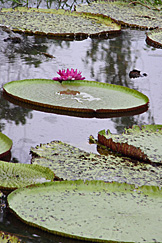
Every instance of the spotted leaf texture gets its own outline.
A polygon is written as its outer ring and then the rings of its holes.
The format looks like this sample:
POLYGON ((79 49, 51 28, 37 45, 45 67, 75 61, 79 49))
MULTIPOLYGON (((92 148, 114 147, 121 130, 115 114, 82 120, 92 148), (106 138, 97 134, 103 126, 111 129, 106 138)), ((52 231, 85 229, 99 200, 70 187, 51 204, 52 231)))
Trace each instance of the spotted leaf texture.
POLYGON ((29 34, 46 35, 50 37, 70 37, 74 38, 76 37, 80 38, 84 38, 96 36, 105 36, 112 33, 116 33, 120 32, 121 28, 119 24, 109 18, 93 15, 88 13, 86 14, 79 13, 67 11, 59 9, 60 10, 52 9, 43 9, 19 7, 15 9, 2 9, 0 12, 0 25, 5 26, 11 30, 18 32, 23 32, 29 34))
POLYGON ((79 12, 88 12, 96 14, 99 14, 110 17, 118 22, 123 25, 145 29, 151 29, 159 27, 162 27, 162 25, 161 12, 150 9, 140 4, 139 5, 137 0, 137 4, 133 5, 123 1, 100 1, 94 2, 89 3, 91 4, 81 4, 76 6, 76 10, 79 12))
POLYGON ((51 169, 59 179, 68 180, 100 180, 108 182, 116 181, 121 183, 126 182, 124 183, 134 184, 137 186, 147 185, 162 186, 162 165, 156 166, 137 161, 132 161, 131 159, 122 157, 116 156, 112 154, 108 154, 105 156, 86 152, 68 144, 64 143, 60 141, 52 141, 52 143, 42 144, 31 149, 32 159, 32 163, 47 167, 51 169))
POLYGON ((162 225, 162 221, 161 217, 162 213, 162 191, 157 187, 144 186, 137 189, 132 185, 115 183, 106 183, 99 181, 92 181, 88 182, 78 181, 63 181, 61 182, 53 182, 26 188, 14 190, 8 197, 8 204, 11 210, 13 210, 19 218, 28 224, 42 229, 51 233, 82 240, 87 240, 95 242, 108 242, 112 241, 117 242, 162 242, 162 237, 161 231, 162 225))

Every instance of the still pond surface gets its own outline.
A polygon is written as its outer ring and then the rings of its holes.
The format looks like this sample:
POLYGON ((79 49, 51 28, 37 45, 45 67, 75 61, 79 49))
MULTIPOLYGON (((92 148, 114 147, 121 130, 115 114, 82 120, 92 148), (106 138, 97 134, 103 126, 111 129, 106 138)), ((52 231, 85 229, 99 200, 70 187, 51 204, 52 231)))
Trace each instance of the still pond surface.
MULTIPOLYGON (((120 35, 112 38, 102 39, 87 39, 80 41, 75 40, 67 41, 63 40, 49 39, 45 37, 20 35, 15 34, 21 38, 21 43, 13 43, 9 41, 5 42, 4 39, 8 38, 8 34, 0 29, 0 83, 1 87, 0 116, 0 131, 4 133, 13 140, 13 144, 11 161, 22 163, 30 163, 30 147, 34 147, 42 143, 47 143, 54 140, 58 140, 68 143, 86 151, 97 153, 95 145, 90 145, 88 142, 89 135, 93 135, 96 139, 98 131, 109 128, 112 133, 119 133, 123 132, 125 127, 130 127, 135 124, 139 125, 146 124, 162 124, 162 70, 161 66, 162 54, 162 50, 147 45, 145 41, 145 30, 131 29, 127 28, 122 30, 120 35), (150 102, 148 111, 140 115, 102 119, 92 118, 80 118, 37 111, 24 108, 15 105, 5 100, 2 95, 2 86, 9 81, 24 79, 42 78, 51 79, 57 75, 57 71, 63 68, 72 68, 77 69, 89 80, 121 85, 138 90, 149 97, 150 102), (129 78, 129 73, 133 68, 138 69, 143 73, 147 73, 147 77, 132 79, 129 78), (54 58, 50 58, 42 54, 42 51, 54 56, 54 58)), ((47 235, 40 232, 32 228, 28 228, 9 214, 5 207, 2 207, 0 213, 0 230, 26 235, 25 242, 79 242, 72 240, 66 239, 59 237, 52 237, 47 239, 47 235)), ((73 2, 68 5, 73 7, 73 2)))

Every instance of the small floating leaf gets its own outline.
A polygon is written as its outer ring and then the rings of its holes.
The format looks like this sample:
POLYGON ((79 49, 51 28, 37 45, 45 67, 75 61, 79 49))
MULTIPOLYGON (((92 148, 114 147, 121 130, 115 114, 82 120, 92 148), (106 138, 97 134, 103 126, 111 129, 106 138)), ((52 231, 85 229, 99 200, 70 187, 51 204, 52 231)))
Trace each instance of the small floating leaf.
POLYGON ((113 151, 116 152, 121 153, 126 156, 127 156, 148 162, 162 163, 162 152, 161 148, 162 140, 162 125, 143 125, 141 128, 137 126, 133 126, 132 128, 128 129, 127 128, 123 134, 112 134, 108 129, 107 133, 104 129, 98 133, 98 142, 108 147, 113 151))
POLYGON ((97 117, 105 117, 109 115, 115 116, 119 113, 129 112, 133 112, 138 114, 147 110, 149 101, 148 97, 138 91, 121 86, 98 82, 81 80, 67 81, 60 82, 46 79, 32 79, 28 80, 13 81, 8 83, 4 85, 4 92, 6 96, 15 100, 49 109, 53 109, 54 112, 60 111, 63 112, 72 112, 73 114, 78 113, 82 114, 86 116, 97 117))
POLYGON ((41 165, 50 168, 55 174, 59 178, 65 180, 102 180, 108 182, 116 181, 121 183, 125 182, 131 184, 135 184, 136 186, 149 185, 162 186, 162 165, 155 167, 149 164, 137 161, 135 162, 128 158, 116 156, 110 153, 105 156, 101 156, 93 153, 86 152, 68 144, 58 141, 54 141, 47 144, 42 144, 31 149, 32 159, 31 163, 41 165))
POLYGON ((32 226, 40 228, 51 233, 86 241, 101 242, 153 242, 151 241, 162 242, 162 233, 161 235, 162 222, 161 218, 162 212, 162 191, 157 187, 144 186, 137 189, 132 185, 115 183, 106 183, 99 181, 84 182, 82 181, 64 181, 60 182, 56 182, 46 183, 27 188, 18 189, 10 194, 8 197, 8 204, 10 209, 24 222, 32 226))
POLYGON ((2 133, 0 133, 0 158, 4 157, 6 155, 10 152, 12 145, 12 140, 8 137, 2 133))
POLYGON ((28 185, 34 184, 47 182, 48 181, 52 181, 54 178, 54 174, 49 168, 43 167, 39 165, 36 165, 12 163, 0 161, 0 190, 9 191, 11 191, 17 188, 24 187, 28 185))
POLYGON ((15 9, 2 9, 0 12, 0 26, 6 26, 10 29, 16 32, 21 32, 29 34, 46 35, 50 37, 85 38, 89 37, 106 36, 112 33, 116 33, 120 32, 121 28, 119 24, 109 18, 101 16, 97 16, 92 14, 86 13, 88 14, 67 11, 59 9, 60 10, 52 9, 41 9, 20 7, 15 9))

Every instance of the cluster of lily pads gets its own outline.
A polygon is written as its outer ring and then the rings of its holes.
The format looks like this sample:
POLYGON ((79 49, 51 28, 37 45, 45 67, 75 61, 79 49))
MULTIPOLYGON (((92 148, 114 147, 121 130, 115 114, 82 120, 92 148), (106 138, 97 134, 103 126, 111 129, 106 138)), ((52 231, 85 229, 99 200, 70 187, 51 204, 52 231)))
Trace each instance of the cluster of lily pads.
MULTIPOLYGON (((59 141, 54 141, 31 148, 31 164, 16 164, 8 162, 0 161, 0 190, 8 194, 7 199, 9 208, 25 223, 51 233, 82 240, 97 242, 162 242, 161 228, 162 224, 161 216, 162 212, 162 195, 161 191, 162 181, 162 155, 160 146, 162 142, 162 125, 148 125, 140 127, 136 126, 126 130, 122 135, 113 134, 109 131, 99 131, 97 140, 90 135, 90 142, 96 144, 99 154, 89 153, 59 141)), ((98 117, 102 118, 130 114, 138 114, 148 109, 149 100, 147 96, 135 90, 120 86, 84 80, 79 70, 70 69, 57 71, 60 77, 54 77, 53 80, 41 79, 22 80, 9 82, 3 86, 4 97, 14 103, 31 105, 36 109, 45 110, 52 112, 85 117, 98 117)), ((96 1, 86 5, 76 6, 76 11, 72 12, 60 10, 51 10, 19 8, 15 9, 0 9, 0 25, 15 32, 21 32, 32 34, 46 35, 50 37, 68 38, 107 37, 111 34, 121 33, 121 25, 150 29, 157 29, 147 34, 147 42, 162 45, 160 40, 161 14, 149 9, 142 5, 130 5, 121 1, 109 2, 96 1)), ((0 134, 0 153, 3 157, 11 151, 12 141, 3 134, 0 134)), ((0 238, 11 237, 1 232, 0 238)))
POLYGON ((54 234, 58 234, 67 237, 97 242, 107 242, 111 241, 120 242, 152 242, 154 238, 157 242, 161 242, 161 230, 162 196, 161 190, 162 182, 162 155, 160 147, 162 140, 162 125, 146 125, 141 127, 135 126, 125 130, 124 134, 118 135, 103 131, 99 131, 97 140, 90 136, 90 142, 97 144, 100 155, 86 152, 68 144, 57 141, 45 144, 41 144, 30 150, 32 157, 31 164, 16 164, 0 161, 1 170, 0 189, 8 194, 7 200, 9 206, 23 222, 54 234), (132 149, 136 152, 131 154, 132 149), (141 154, 145 155, 144 160, 141 154))

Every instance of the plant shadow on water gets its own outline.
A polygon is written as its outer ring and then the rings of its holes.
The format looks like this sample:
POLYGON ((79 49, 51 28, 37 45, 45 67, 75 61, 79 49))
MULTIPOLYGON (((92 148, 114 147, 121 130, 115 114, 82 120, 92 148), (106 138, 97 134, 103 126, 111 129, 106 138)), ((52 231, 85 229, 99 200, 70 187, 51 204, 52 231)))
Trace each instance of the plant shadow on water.
MULTIPOLYGON (((95 145, 90 145, 88 142, 89 135, 97 136, 98 131, 105 129, 110 129, 112 133, 122 133, 125 127, 131 127, 132 125, 151 124, 161 124, 162 116, 160 112, 162 100, 161 89, 162 73, 161 64, 162 50, 148 46, 145 41, 145 30, 127 29, 122 30, 121 36, 105 39, 88 39, 80 41, 72 40, 63 40, 49 39, 45 37, 30 36, 15 34, 21 39, 21 43, 12 43, 12 41, 4 41, 10 34, 1 29, 0 32, 0 70, 1 74, 0 81, 1 87, 6 83, 13 80, 40 78, 52 79, 58 70, 64 68, 72 68, 80 70, 87 80, 91 80, 125 86, 140 91, 149 97, 150 103, 148 111, 140 115, 109 118, 105 119, 89 118, 81 118, 42 112, 20 107, 13 104, 5 100, 1 94, 0 99, 0 131, 2 132, 13 140, 13 146, 11 160, 22 163, 30 163, 30 158, 29 152, 31 146, 35 147, 37 144, 49 142, 53 140, 60 140, 90 152, 97 153, 95 145), (148 74, 149 76, 131 80, 129 77, 129 71, 136 68, 148 74), (49 53, 54 59, 44 55, 41 53, 49 53)), ((0 230, 2 230, 24 235, 32 238, 22 239, 26 242, 80 242, 73 240, 66 239, 59 237, 51 236, 53 239, 47 239, 46 233, 41 233, 37 230, 26 226, 9 214, 4 205, 3 199, 0 204, 1 208, 0 217, 0 230), (39 236, 36 238, 37 232, 39 236)))

